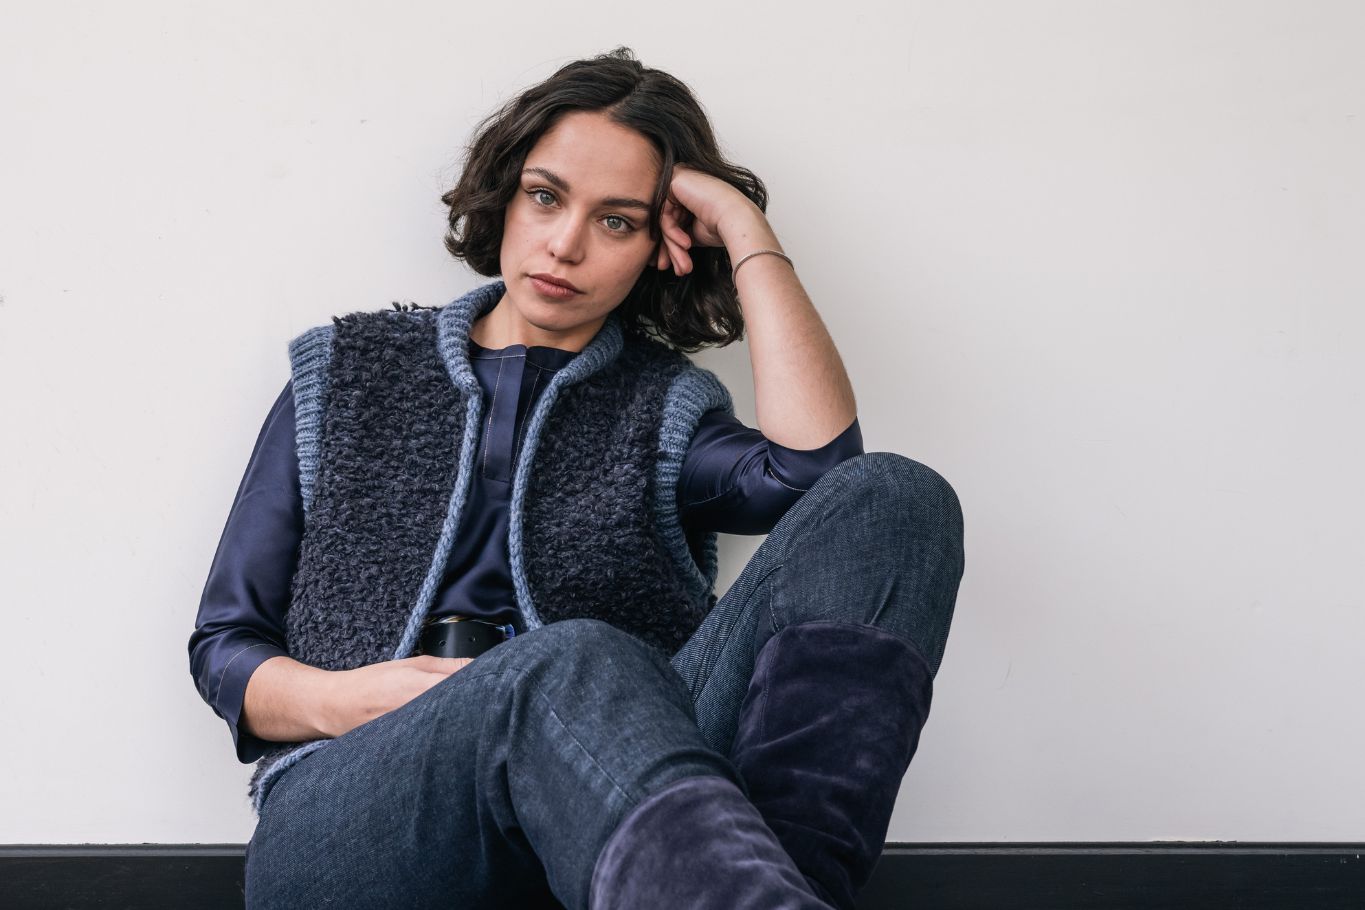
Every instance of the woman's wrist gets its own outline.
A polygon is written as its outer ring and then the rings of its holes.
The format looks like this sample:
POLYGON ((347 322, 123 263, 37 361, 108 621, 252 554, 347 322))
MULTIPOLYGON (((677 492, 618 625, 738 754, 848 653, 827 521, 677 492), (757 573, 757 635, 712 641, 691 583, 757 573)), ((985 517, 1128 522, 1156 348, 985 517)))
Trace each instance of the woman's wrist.
POLYGON ((277 655, 261 663, 248 679, 239 723, 245 731, 261 739, 277 742, 294 742, 332 736, 333 722, 331 707, 335 703, 332 686, 341 672, 328 671, 299 662, 285 655, 277 655))
POLYGON ((309 677, 311 693, 310 697, 312 725, 319 736, 325 738, 334 738, 344 731, 344 723, 337 715, 338 708, 348 702, 339 693, 346 680, 349 671, 328 671, 315 668, 316 672, 309 677))
POLYGON ((762 249, 775 249, 784 251, 764 213, 750 201, 746 199, 746 205, 738 206, 719 221, 717 227, 731 262, 736 263, 747 254, 762 249))

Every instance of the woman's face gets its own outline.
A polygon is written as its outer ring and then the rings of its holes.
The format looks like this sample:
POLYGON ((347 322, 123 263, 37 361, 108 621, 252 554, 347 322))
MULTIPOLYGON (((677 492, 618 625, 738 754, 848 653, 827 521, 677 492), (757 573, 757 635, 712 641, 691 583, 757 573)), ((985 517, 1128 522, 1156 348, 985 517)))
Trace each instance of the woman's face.
POLYGON ((641 134, 613 123, 600 112, 573 111, 563 116, 537 143, 526 157, 518 191, 506 208, 500 263, 507 290, 490 322, 500 343, 544 344, 570 350, 581 350, 599 330, 607 315, 622 302, 657 249, 647 232, 649 207, 659 175, 660 163, 652 144, 641 134), (531 277, 544 273, 571 283, 579 292, 558 296, 531 277))

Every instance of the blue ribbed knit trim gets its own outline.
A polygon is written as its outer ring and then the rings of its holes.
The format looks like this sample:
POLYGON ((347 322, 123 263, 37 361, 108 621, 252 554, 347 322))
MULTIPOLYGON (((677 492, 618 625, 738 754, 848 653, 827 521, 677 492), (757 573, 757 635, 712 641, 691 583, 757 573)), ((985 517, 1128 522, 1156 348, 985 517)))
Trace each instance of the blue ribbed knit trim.
MULTIPOLYGON (((469 336, 473 324, 479 317, 493 309, 505 293, 505 282, 501 279, 494 279, 467 292, 439 310, 436 315, 438 351, 455 386, 473 397, 482 397, 482 389, 470 363, 468 353, 469 336)), ((466 436, 470 434, 470 428, 466 426, 466 436)))
POLYGON ((591 341, 567 364, 555 373, 527 421, 521 452, 516 466, 509 509, 509 544, 510 566, 519 607, 528 632, 543 625, 532 598, 525 573, 523 553, 523 506, 531 466, 543 427, 558 395, 565 386, 576 383, 601 370, 615 359, 624 347, 624 335, 618 315, 613 310, 591 341))
POLYGON ((456 479, 433 557, 392 659, 403 659, 415 654, 418 639, 444 575, 455 537, 460 525, 472 477, 483 408, 483 392, 468 359, 468 339, 473 322, 497 305, 505 290, 504 281, 497 279, 470 290, 439 310, 436 315, 438 352, 453 382, 465 395, 465 419, 456 479))
POLYGON ((655 490, 654 519, 661 536, 682 574, 690 596, 698 600, 713 590, 718 573, 718 554, 717 535, 713 532, 704 535, 700 572, 693 558, 679 519, 677 493, 682 465, 702 415, 707 411, 718 408, 733 416, 734 408, 730 392, 713 372, 692 363, 672 381, 666 397, 660 432, 655 490))
POLYGON ((481 420, 482 408, 481 396, 476 394, 466 398, 465 427, 455 484, 433 558, 392 659, 399 660, 412 656, 415 652, 418 639, 443 576, 460 522, 474 465, 477 430, 481 420))
POLYGON ((311 506, 313 489, 319 463, 322 422, 329 382, 329 369, 335 325, 329 324, 309 329, 292 340, 288 346, 292 370, 295 405, 296 442, 303 508, 306 515, 311 506))

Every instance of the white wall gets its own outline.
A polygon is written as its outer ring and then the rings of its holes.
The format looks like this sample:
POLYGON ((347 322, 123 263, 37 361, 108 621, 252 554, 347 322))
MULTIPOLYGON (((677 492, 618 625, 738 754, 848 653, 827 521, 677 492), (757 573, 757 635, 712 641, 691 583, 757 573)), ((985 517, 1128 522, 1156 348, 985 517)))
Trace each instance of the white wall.
MULTIPOLYGON (((1365 182, 1365 8, 1353 2, 934 2, 795 7, 783 4, 472 4, 252 3, 9 3, 0 18, 0 592, 5 628, 0 640, 0 843, 246 842, 254 824, 226 725, 198 698, 185 651, 209 563, 261 421, 287 375, 286 341, 333 314, 406 300, 442 305, 477 281, 442 250, 440 193, 455 176, 459 148, 484 113, 565 62, 625 43, 699 92, 730 155, 769 182, 770 218, 849 364, 868 450, 893 450, 935 467, 956 486, 965 511, 967 565, 932 713, 891 822, 890 840, 1361 840, 1365 829, 1357 756, 1365 749, 1362 572, 1365 182)), ((699 357, 722 374, 752 424, 752 384, 743 347, 699 357)), ((734 578, 757 538, 725 538, 723 584, 734 578)))

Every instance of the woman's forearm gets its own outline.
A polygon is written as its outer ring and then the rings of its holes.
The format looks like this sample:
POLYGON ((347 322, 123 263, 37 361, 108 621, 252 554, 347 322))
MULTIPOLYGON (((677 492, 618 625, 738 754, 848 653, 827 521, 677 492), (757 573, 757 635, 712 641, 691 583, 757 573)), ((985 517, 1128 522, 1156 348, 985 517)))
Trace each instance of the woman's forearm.
MULTIPOLYGON (((813 449, 825 445, 847 428, 857 415, 853 389, 836 346, 791 265, 776 255, 763 254, 752 257, 737 270, 735 280, 744 318, 753 374, 758 428, 769 440, 794 449, 813 449)), ((718 226, 732 264, 757 249, 783 249, 762 211, 755 206, 738 210, 718 226)))
POLYGON ((284 655, 278 655, 261 663, 249 677, 245 691, 240 725, 253 735, 263 740, 279 742, 299 742, 328 737, 324 730, 324 704, 331 672, 304 664, 284 655))

